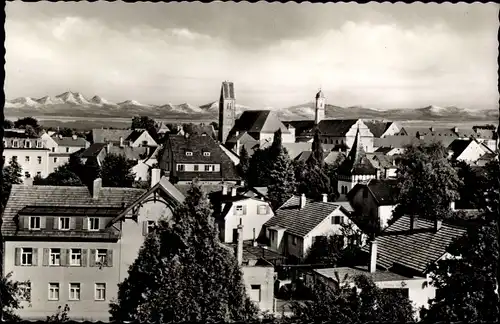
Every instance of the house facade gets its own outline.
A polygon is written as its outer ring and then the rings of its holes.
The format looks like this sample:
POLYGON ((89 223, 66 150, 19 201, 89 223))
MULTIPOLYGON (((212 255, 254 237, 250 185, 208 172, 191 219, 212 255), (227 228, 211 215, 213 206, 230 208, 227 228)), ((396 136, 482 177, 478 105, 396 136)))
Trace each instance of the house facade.
POLYGON ((64 137, 60 135, 55 135, 51 136, 47 133, 43 133, 41 137, 45 143, 47 148, 50 150, 49 155, 49 173, 54 172, 59 166, 63 165, 68 162, 70 157, 73 153, 87 149, 91 144, 83 138, 74 135, 71 137, 64 137))
POLYGON ((147 130, 141 129, 132 130, 128 129, 123 130, 117 129, 92 129, 92 140, 94 144, 99 143, 104 144, 111 143, 117 146, 123 146, 136 147, 147 146, 154 147, 158 146, 158 144, 149 133, 147 130))

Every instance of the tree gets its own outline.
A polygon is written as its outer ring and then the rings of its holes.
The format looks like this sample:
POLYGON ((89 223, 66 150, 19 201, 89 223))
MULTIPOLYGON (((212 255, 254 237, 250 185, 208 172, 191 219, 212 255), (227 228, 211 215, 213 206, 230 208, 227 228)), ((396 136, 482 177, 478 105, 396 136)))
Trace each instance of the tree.
POLYGON ((24 129, 28 126, 31 126, 38 135, 40 133, 42 129, 39 123, 38 124, 38 120, 32 117, 26 117, 24 118, 19 119, 15 122, 14 123, 14 128, 24 129))
POLYGON ((240 162, 238 166, 238 169, 242 178, 246 178, 246 174, 248 173, 250 161, 250 158, 247 151, 245 147, 243 146, 241 150, 241 154, 240 152, 236 152, 239 153, 240 162))
POLYGON ((70 128, 64 127, 58 131, 58 134, 64 137, 70 137, 76 134, 74 130, 70 128))
POLYGON ((403 215, 414 215, 422 218, 433 219, 441 219, 449 217, 451 212, 450 207, 450 203, 458 199, 458 192, 461 182, 456 171, 447 159, 447 152, 440 142, 431 144, 415 146, 407 146, 404 154, 401 155, 397 176, 399 193, 397 200, 398 204, 393 213, 393 220, 403 215))
POLYGON ((221 244, 218 237, 208 199, 198 184, 192 184, 184 203, 175 209, 171 220, 162 219, 153 232, 147 236, 136 260, 130 267, 128 276, 119 286, 118 299, 111 304, 112 319, 117 321, 136 320, 143 322, 186 322, 243 321, 255 318, 257 310, 246 294, 241 272, 232 251, 221 244))
POLYGON ((9 322, 19 321, 20 320, 19 316, 15 314, 15 310, 22 309, 21 300, 25 300, 29 303, 31 301, 29 296, 23 288, 23 285, 29 282, 19 282, 11 280, 12 273, 8 273, 8 274, 0 278, 0 293, 2 305, 2 320, 9 322))
POLYGON ((316 130, 316 131, 314 135, 312 146, 312 153, 310 157, 310 163, 316 165, 317 165, 322 168, 324 163, 324 152, 321 141, 320 136, 319 130, 316 130))
POLYGON ((275 133, 273 143, 270 148, 269 153, 271 161, 271 168, 269 174, 268 196, 273 208, 278 208, 295 193, 295 177, 294 170, 286 149, 282 145, 281 130, 279 130, 275 133))
POLYGON ((98 163, 96 158, 88 158, 85 163, 84 166, 84 173, 85 177, 80 179, 84 182, 85 185, 90 186, 91 186, 94 180, 100 177, 101 177, 101 168, 98 163))
POLYGON ((158 134, 157 132, 155 120, 151 118, 148 116, 134 116, 132 120, 132 124, 131 127, 133 130, 138 129, 143 129, 147 130, 150 135, 156 140, 158 139, 158 134))
POLYGON ((215 130, 219 130, 219 127, 218 122, 214 121, 209 124, 212 125, 214 129, 215 130))
POLYGON ((135 165, 135 161, 128 160, 122 155, 112 154, 108 154, 104 160, 102 164, 101 175, 103 182, 103 187, 132 187, 134 182, 135 176, 131 171, 132 167, 135 165))
POLYGON ((270 183, 269 176, 272 162, 269 153, 269 149, 262 149, 258 148, 260 149, 255 150, 250 160, 250 161, 247 173, 245 175, 245 180, 250 186, 255 187, 267 187, 270 183))
POLYGON ((303 302, 294 302, 292 308, 295 317, 302 322, 314 322, 319 323, 323 322, 348 323, 393 322, 400 323, 413 322, 414 309, 409 299, 400 293, 396 293, 378 288, 371 280, 364 276, 355 276, 352 278, 345 277, 340 279, 338 275, 336 280, 340 283, 337 289, 320 280, 318 280, 312 290, 312 300, 303 302), (347 282, 350 279, 359 290, 355 288, 351 288, 347 282))
POLYGON ((84 186, 79 176, 74 172, 72 170, 69 162, 64 164, 57 167, 55 171, 51 173, 44 179, 39 177, 35 177, 33 184, 36 185, 42 185, 65 186, 84 186))
POLYGON ((64 307, 58 306, 58 309, 56 313, 50 316, 47 316, 47 318, 46 322, 53 323, 60 323, 69 321, 69 317, 68 314, 70 310, 70 308, 68 304, 67 303, 64 307))
POLYGON ((2 183, 2 206, 5 206, 9 197, 11 189, 13 184, 23 184, 22 175, 22 169, 17 160, 11 159, 8 166, 3 168, 2 173, 3 180, 2 183))
POLYGON ((25 128, 25 134, 29 137, 38 137, 39 134, 38 134, 37 130, 30 125, 26 125, 25 128))
POLYGON ((14 123, 12 121, 5 119, 3 123, 3 128, 6 129, 10 129, 14 128, 14 123))

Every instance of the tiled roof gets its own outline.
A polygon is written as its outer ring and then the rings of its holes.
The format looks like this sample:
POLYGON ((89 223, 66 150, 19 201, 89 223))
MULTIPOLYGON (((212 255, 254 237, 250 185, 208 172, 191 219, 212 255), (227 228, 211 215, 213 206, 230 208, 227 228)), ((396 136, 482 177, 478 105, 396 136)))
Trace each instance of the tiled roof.
POLYGON ((196 124, 192 124, 188 127, 190 127, 190 129, 186 129, 185 127, 184 131, 185 133, 189 133, 191 135, 202 135, 211 136, 212 138, 216 138, 215 130, 213 126, 212 125, 196 124))
POLYGON ((328 164, 332 164, 336 162, 339 157, 340 156, 344 156, 345 159, 345 153, 337 151, 330 151, 326 156, 324 160, 324 162, 328 164))
POLYGON ((372 179, 368 182, 367 186, 375 198, 379 205, 394 205, 397 198, 398 193, 397 184, 397 180, 393 179, 386 179, 382 180, 372 179))
POLYGON ((300 210, 300 196, 293 196, 287 201, 275 212, 275 216, 268 220, 265 224, 266 227, 277 226, 285 228, 288 233, 299 236, 304 237, 327 217, 337 209, 341 207, 340 206, 332 202, 315 201, 311 199, 308 199, 304 208, 300 210))
POLYGON ((83 158, 96 157, 102 150, 106 148, 106 144, 102 143, 92 143, 88 148, 83 151, 80 155, 83 158))
POLYGON ((284 122, 284 125, 288 127, 290 125, 295 128, 295 132, 296 136, 302 136, 306 134, 311 135, 315 124, 313 120, 299 120, 295 121, 288 121, 284 122))
POLYGON ((394 164, 397 159, 397 156, 393 155, 386 155, 382 153, 376 153, 378 152, 374 153, 367 153, 367 156, 374 166, 375 167, 379 169, 381 168, 385 169, 389 169, 396 168, 396 164, 395 166, 394 164))
MULTIPOLYGON (((290 159, 294 159, 301 153, 305 151, 310 151, 312 148, 312 143, 308 142, 301 142, 297 143, 282 143, 282 146, 286 149, 290 159)), ((334 146, 334 144, 322 144, 324 152, 328 152, 332 150, 334 146)), ((269 142, 264 144, 262 144, 260 148, 264 149, 272 145, 272 144, 273 143, 269 142)))
MULTIPOLYGON (((201 181, 199 184, 204 192, 208 195, 209 195, 214 192, 220 191, 221 190, 222 184, 205 184, 201 181)), ((190 184, 175 184, 174 186, 184 195, 186 196, 191 186, 190 184)), ((230 189, 227 190, 230 192, 230 189)), ((229 184, 228 187, 230 188, 229 184)))
POLYGON ((448 128, 426 127, 422 127, 407 126, 403 127, 405 132, 410 136, 411 136, 415 137, 421 135, 419 136, 444 137, 449 137, 456 138, 458 137, 453 128, 448 128))
POLYGON ((85 147, 88 143, 84 138, 78 137, 75 139, 71 137, 62 137, 62 138, 55 136, 57 137, 53 137, 53 140, 60 146, 66 146, 81 147, 85 147))
POLYGON ((346 281, 353 280, 353 277, 360 275, 366 276, 375 282, 394 281, 401 281, 411 279, 411 277, 404 276, 388 271, 383 271, 377 270, 376 272, 372 273, 368 271, 367 267, 348 267, 328 268, 318 269, 312 270, 315 272, 327 278, 337 281, 337 277, 335 273, 337 273, 339 278, 342 282, 347 275, 346 281))
MULTIPOLYGON (((126 141, 130 141, 134 142, 147 130, 137 129, 135 130, 134 130, 125 138, 124 136, 123 140, 126 141)), ((119 142, 119 137, 118 140, 119 142)))
POLYGON ((485 129, 483 128, 478 128, 476 131, 476 137, 480 139, 496 139, 497 135, 496 130, 485 129))
MULTIPOLYGON (((262 258, 267 261, 272 262, 276 260, 281 260, 285 258, 283 255, 266 247, 260 246, 261 245, 254 246, 252 240, 245 240, 243 243, 243 260, 257 260, 262 258)), ((228 243, 226 245, 232 248, 236 248, 236 243, 228 243)))
POLYGON ((380 138, 389 127, 391 126, 392 122, 374 121, 376 120, 372 121, 364 121, 364 124, 368 127, 370 131, 376 138, 380 138))
MULTIPOLYGON (((403 216, 385 230, 381 236, 377 237, 378 246, 377 249, 377 265, 389 269, 396 264, 415 270, 424 274, 429 264, 436 261, 445 254, 448 246, 457 238, 463 236, 467 231, 463 228, 447 224, 443 222, 441 227, 435 234, 432 230, 419 232, 418 230, 433 228, 433 222, 428 220, 421 219, 417 219, 414 229, 416 230, 413 234, 409 234, 410 220, 410 216, 403 216)), ((370 253, 370 248, 369 244, 362 248, 363 252, 370 253)))
POLYGON ((236 131, 240 132, 257 133, 273 133, 280 129, 285 134, 290 133, 286 126, 281 122, 276 113, 269 110, 248 110, 243 112, 239 118, 237 119, 233 128, 230 133, 231 133, 231 137, 234 136, 236 131))
POLYGON ((322 121, 318 124, 318 128, 321 134, 336 137, 344 137, 347 133, 359 119, 351 119, 341 120, 327 119, 322 121))
POLYGON ((64 206, 73 207, 116 207, 125 208, 143 194, 146 190, 131 188, 101 188, 98 199, 93 199, 87 187, 83 186, 79 187, 71 186, 35 186, 13 185, 3 216, 2 232, 8 232, 17 230, 14 218, 20 210, 27 206, 49 206, 60 207, 64 206))
POLYGON ((126 146, 122 147, 116 146, 111 146, 110 149, 109 153, 123 156, 127 159, 136 161, 137 160, 141 160, 147 157, 148 150, 149 148, 149 153, 154 152, 155 148, 141 147, 132 147, 126 146))
POLYGON ((124 141, 133 133, 133 131, 129 129, 125 130, 121 129, 93 129, 92 131, 92 135, 93 143, 119 142, 121 137, 124 141))
POLYGON ((408 145, 413 144, 419 144, 424 142, 413 136, 403 135, 393 135, 391 136, 387 136, 383 138, 375 138, 373 139, 374 143, 374 147, 378 147, 397 148, 403 148, 408 145))
POLYGON ((312 151, 302 151, 298 156, 293 159, 297 161, 302 161, 306 162, 310 157, 312 155, 312 151))

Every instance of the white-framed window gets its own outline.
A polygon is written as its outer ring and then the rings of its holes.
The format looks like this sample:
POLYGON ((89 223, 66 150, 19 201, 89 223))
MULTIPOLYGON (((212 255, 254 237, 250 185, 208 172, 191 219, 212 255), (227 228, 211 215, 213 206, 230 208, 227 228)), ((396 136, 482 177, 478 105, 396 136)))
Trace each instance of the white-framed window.
POLYGON ((212 154, 209 152, 203 152, 203 155, 206 157, 208 157, 212 154))
POLYGON ((258 208, 258 214, 260 215, 264 215, 268 213, 267 210, 267 205, 259 205, 258 208))
POLYGON ((29 163, 30 161, 30 157, 29 156, 25 156, 25 162, 29 163))
POLYGON ((82 264, 82 250, 80 249, 71 249, 70 254, 70 265, 73 266, 81 266, 82 264))
POLYGON ((154 231, 154 230, 156 226, 156 222, 152 220, 148 220, 147 223, 147 232, 148 234, 154 231))
POLYGON ((17 140, 15 140, 12 142, 12 146, 15 148, 18 148, 19 144, 17 140))
POLYGON ((66 147, 66 153, 69 153, 69 147, 66 147))
POLYGON ((236 205, 235 208, 235 214, 238 215, 243 215, 244 212, 243 207, 242 205, 236 205))
POLYGON ((69 286, 69 300, 75 301, 80 300, 80 283, 70 283, 69 286))
POLYGON ((297 237, 296 236, 292 236, 292 243, 293 245, 297 245, 297 237))
POLYGON ((41 177, 41 173, 42 175, 41 171, 38 171, 37 174, 37 176, 41 177))
POLYGON ((185 166, 182 164, 177 164, 177 171, 184 171, 185 170, 185 166))
POLYGON ((55 147, 53 147, 51 148, 52 152, 55 152, 55 147))
POLYGON ((99 218, 95 217, 92 217, 88 218, 88 229, 92 231, 97 231, 101 228, 99 227, 100 225, 99 218))
POLYGON ((95 296, 94 296, 96 301, 104 301, 106 298, 106 284, 104 283, 96 283, 95 286, 95 296))
POLYGON ((55 300, 55 301, 59 300, 59 283, 49 283, 48 299, 51 300, 55 300))
POLYGON ((194 153, 190 151, 186 151, 185 155, 186 153, 186 156, 192 156, 193 154, 194 153))
POLYGON ((38 161, 38 164, 41 164, 42 162, 42 157, 40 156, 37 157, 38 161))
POLYGON ((199 171, 199 165, 195 164, 194 167, 194 171, 199 171))
POLYGON ((25 148, 31 148, 31 142, 28 140, 26 140, 25 143, 25 148))
POLYGON ((33 265, 33 249, 31 248, 22 248, 21 251, 21 265, 25 266, 29 266, 33 265))
POLYGON ((103 265, 105 265, 107 261, 107 250, 105 249, 98 249, 96 252, 96 263, 103 265))
POLYGON ((42 148, 42 142, 40 141, 36 141, 36 147, 38 148, 42 148))
POLYGON ((343 224, 344 222, 344 217, 342 216, 335 216, 333 217, 332 218, 332 224, 343 224))
POLYGON ((52 248, 51 247, 50 252, 49 256, 50 256, 49 262, 50 260, 50 265, 54 266, 58 266, 60 265, 61 257, 61 250, 58 248, 52 248))
POLYGON ((21 282, 23 283, 19 283, 20 292, 20 300, 23 301, 27 301, 31 299, 31 282, 21 282))
POLYGON ((59 220, 59 229, 62 230, 69 230, 70 228, 70 218, 68 217, 60 217, 59 220))
POLYGON ((25 173, 25 177, 28 178, 32 177, 31 176, 29 172, 27 170, 25 173))
POLYGON ((29 229, 32 230, 40 230, 40 217, 38 216, 30 216, 29 219, 29 229))
POLYGON ((206 172, 210 171, 210 165, 206 165, 205 164, 204 169, 206 172))

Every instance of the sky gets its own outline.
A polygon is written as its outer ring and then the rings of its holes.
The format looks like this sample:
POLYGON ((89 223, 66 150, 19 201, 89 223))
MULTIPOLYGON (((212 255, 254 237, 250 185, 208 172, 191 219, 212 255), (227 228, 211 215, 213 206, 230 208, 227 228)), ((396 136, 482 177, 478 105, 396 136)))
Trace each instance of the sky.
POLYGON ((67 91, 80 92, 88 98, 98 95, 115 102, 134 100, 148 104, 187 103, 201 105, 218 100, 222 80, 234 81, 237 103, 255 108, 286 107, 312 101, 316 92, 321 88, 330 104, 342 106, 360 106, 378 109, 415 108, 431 105, 454 106, 471 109, 489 109, 498 107, 497 72, 498 42, 498 4, 488 4, 377 4, 337 3, 333 4, 289 3, 198 3, 42 2, 29 3, 16 1, 6 3, 6 39, 5 98, 54 96, 67 91))

